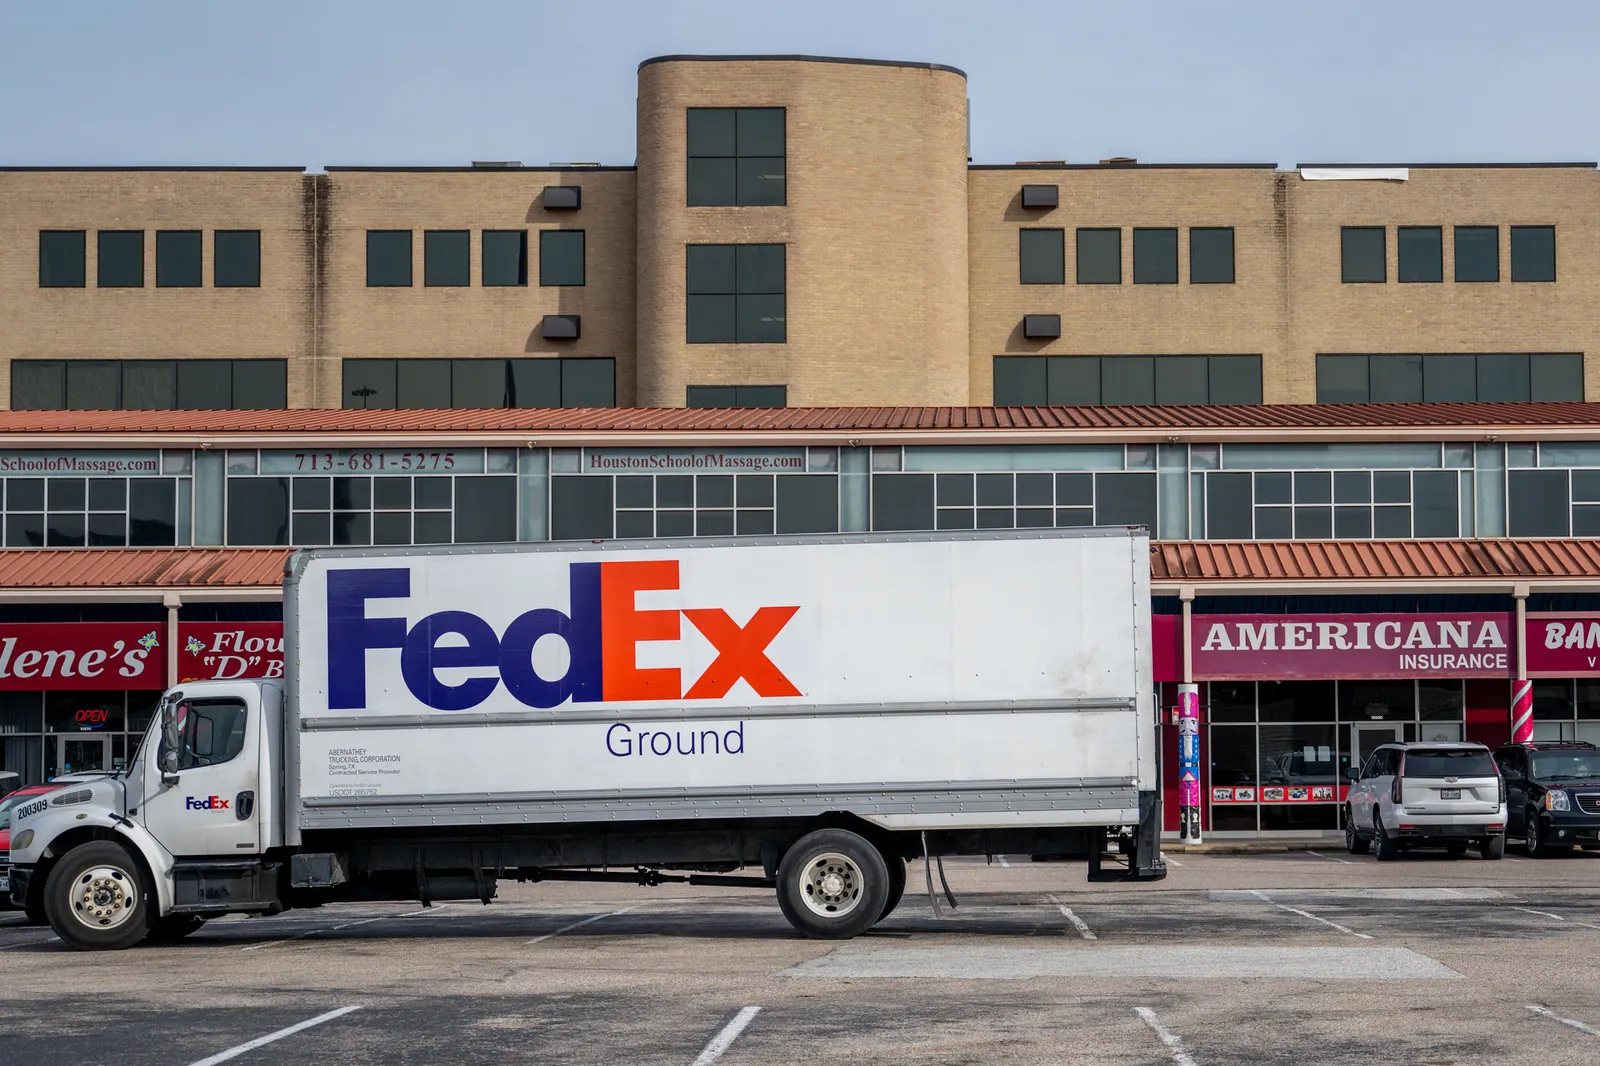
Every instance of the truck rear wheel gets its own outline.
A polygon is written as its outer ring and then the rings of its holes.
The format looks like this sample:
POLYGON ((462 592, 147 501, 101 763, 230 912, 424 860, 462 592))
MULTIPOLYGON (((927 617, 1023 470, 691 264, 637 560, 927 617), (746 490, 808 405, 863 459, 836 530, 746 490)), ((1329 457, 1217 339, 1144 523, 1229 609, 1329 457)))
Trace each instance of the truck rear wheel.
POLYGON ((885 912, 891 878, 882 854, 862 836, 846 830, 828 829, 808 834, 791 847, 782 859, 777 872, 777 896, 780 907, 791 926, 808 937, 823 939, 847 939, 862 933, 878 921, 885 912))
POLYGON ((52 869, 45 883, 44 904, 52 928, 64 943, 77 950, 111 950, 129 947, 143 939, 150 929, 150 901, 139 862, 117 843, 97 839, 70 850, 52 869))
POLYGON ((885 920, 894 910, 902 899, 907 882, 907 863, 901 856, 884 854, 884 859, 889 879, 887 898, 883 909, 878 918, 879 922, 885 920))

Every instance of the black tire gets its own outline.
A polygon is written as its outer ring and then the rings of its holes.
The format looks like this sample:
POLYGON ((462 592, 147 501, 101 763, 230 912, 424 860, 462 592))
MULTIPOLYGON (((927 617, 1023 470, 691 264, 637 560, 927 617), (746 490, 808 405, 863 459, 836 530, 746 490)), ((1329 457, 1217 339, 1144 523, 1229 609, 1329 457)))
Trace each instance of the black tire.
POLYGON ((207 919, 202 916, 179 914, 157 918, 152 924, 147 938, 147 942, 164 943, 173 943, 185 938, 203 926, 207 919))
POLYGON ((887 898, 883 909, 877 921, 881 922, 889 917, 903 897, 907 882, 907 862, 898 855, 883 855, 889 879, 887 898))
POLYGON ((116 842, 96 839, 71 850, 52 869, 45 883, 44 904, 52 929, 63 942, 76 950, 115 950, 129 947, 143 939, 150 930, 152 911, 148 886, 139 860, 116 842))
POLYGON ((28 925, 48 925, 49 921, 48 916, 42 906, 29 906, 25 908, 25 914, 28 925))
POLYGON ((1381 813, 1374 809, 1374 853, 1377 861, 1393 861, 1399 854, 1399 842, 1388 836, 1381 820, 1381 813))
POLYGON ((1527 814, 1526 837, 1526 850, 1529 858, 1552 858, 1570 853, 1572 845, 1556 845, 1549 843, 1546 833, 1546 827, 1535 811, 1531 810, 1527 814))
POLYGON ((891 878, 882 854, 861 835, 842 829, 829 829, 812 832, 795 843, 784 856, 777 871, 777 899, 789 924, 806 936, 819 939, 847 939, 860 934, 877 922, 885 911, 891 878))
POLYGON ((1347 853, 1354 855, 1363 855, 1368 853, 1370 849, 1370 841, 1359 833, 1354 826, 1353 811, 1347 806, 1344 813, 1347 853))
POLYGON ((1480 851, 1483 859, 1488 860, 1499 860, 1505 856, 1506 837, 1503 833, 1491 837, 1485 838, 1479 842, 1480 851))

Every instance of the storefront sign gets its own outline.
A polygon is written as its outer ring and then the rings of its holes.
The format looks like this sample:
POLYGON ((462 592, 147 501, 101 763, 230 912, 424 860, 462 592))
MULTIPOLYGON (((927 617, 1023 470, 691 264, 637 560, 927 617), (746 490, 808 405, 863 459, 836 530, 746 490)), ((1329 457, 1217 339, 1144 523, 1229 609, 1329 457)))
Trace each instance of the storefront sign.
POLYGON ((482 449, 442 450, 350 449, 325 451, 286 451, 264 450, 260 453, 260 474, 276 474, 399 475, 420 474, 483 473, 484 455, 482 449))
POLYGON ((160 471, 160 454, 156 451, 60 451, 20 450, 16 451, 0 451, 0 476, 93 475, 157 475, 160 471))
POLYGON ((199 680, 227 680, 284 677, 284 636, 282 622, 224 623, 201 623, 179 622, 178 683, 199 680))
POLYGON ((1600 613, 1572 613, 1568 614, 1529 614, 1526 620, 1527 666, 1529 677, 1600 677, 1600 613))
POLYGON ((1266 680, 1288 678, 1349 679, 1463 678, 1510 677, 1515 667, 1514 616, 1508 613, 1394 614, 1242 615, 1197 615, 1192 618, 1192 663, 1196 680, 1266 680))
POLYGON ((49 623, 39 624, 0 625, 0 691, 159 690, 167 685, 163 644, 165 629, 161 623, 49 623))
POLYGON ((801 472, 806 471, 806 453, 803 449, 585 449, 582 470, 586 473, 632 473, 801 472))

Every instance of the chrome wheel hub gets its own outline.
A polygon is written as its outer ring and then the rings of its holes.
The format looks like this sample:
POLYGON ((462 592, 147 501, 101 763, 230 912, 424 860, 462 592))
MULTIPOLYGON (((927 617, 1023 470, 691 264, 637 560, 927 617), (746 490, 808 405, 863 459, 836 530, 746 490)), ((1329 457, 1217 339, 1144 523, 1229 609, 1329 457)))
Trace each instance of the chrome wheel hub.
POLYGON ((127 871, 112 866, 98 866, 85 871, 75 883, 71 902, 74 915, 82 924, 95 929, 106 929, 118 927, 130 918, 137 902, 137 892, 134 880, 127 871))
POLYGON ((853 860, 840 853, 825 853, 812 859, 801 872, 803 898, 807 907, 816 914, 832 918, 840 917, 849 913, 861 902, 863 887, 862 872, 853 860))

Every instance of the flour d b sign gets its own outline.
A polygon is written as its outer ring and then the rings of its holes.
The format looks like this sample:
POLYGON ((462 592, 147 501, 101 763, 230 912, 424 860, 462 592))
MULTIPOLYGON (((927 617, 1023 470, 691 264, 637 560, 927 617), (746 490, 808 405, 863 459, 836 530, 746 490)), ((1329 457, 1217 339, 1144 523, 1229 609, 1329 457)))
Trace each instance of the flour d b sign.
POLYGON ((1434 614, 1201 615, 1192 617, 1192 666, 1196 680, 1244 680, 1293 678, 1348 679, 1373 678, 1509 678, 1515 669, 1514 614, 1489 612, 1434 614))

